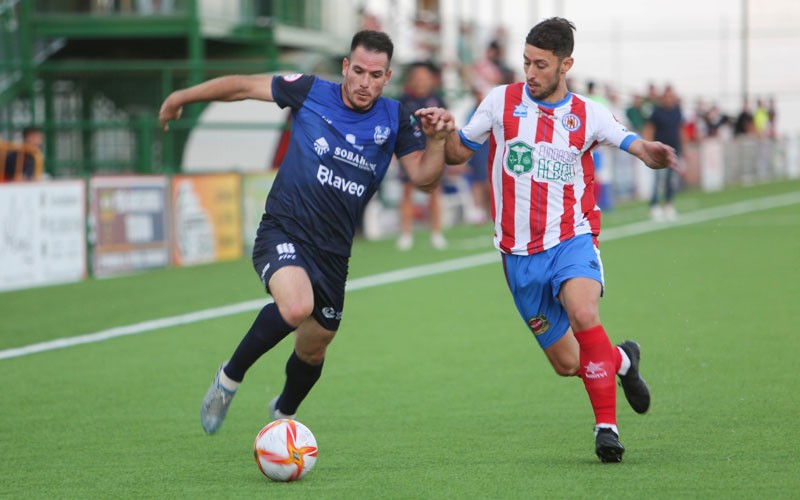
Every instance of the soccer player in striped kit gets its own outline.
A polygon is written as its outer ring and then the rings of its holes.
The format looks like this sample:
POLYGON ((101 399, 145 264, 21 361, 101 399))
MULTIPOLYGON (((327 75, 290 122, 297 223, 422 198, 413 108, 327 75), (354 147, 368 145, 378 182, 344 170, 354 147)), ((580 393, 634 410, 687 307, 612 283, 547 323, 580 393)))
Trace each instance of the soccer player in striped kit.
POLYGON ((617 122, 608 109, 588 98, 569 92, 565 77, 573 65, 574 25, 564 18, 549 18, 534 26, 527 36, 524 52, 525 81, 493 88, 464 128, 449 134, 446 144, 447 163, 463 163, 488 139, 490 143, 489 178, 492 185, 492 214, 495 229, 494 242, 502 257, 506 278, 519 312, 558 375, 575 376, 582 378, 595 415, 595 452, 602 462, 621 462, 624 450, 617 427, 615 374, 619 376, 627 400, 637 413, 646 413, 650 404, 650 391, 639 373, 640 346, 631 340, 612 346, 599 318, 599 303, 603 290, 603 269, 598 248, 601 215, 592 190, 595 180, 591 149, 600 143, 617 147, 639 158, 651 169, 676 168, 676 151, 663 143, 646 141, 617 122))

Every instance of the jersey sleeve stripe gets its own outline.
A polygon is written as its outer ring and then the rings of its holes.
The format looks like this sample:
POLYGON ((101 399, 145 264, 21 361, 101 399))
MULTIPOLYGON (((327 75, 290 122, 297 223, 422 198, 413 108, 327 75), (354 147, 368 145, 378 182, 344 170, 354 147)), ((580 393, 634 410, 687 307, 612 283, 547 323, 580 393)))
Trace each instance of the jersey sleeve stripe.
POLYGON ((478 150, 481 146, 481 144, 470 140, 464 135, 463 131, 459 130, 458 134, 461 140, 462 144, 463 144, 474 152, 478 150))
POLYGON ((630 145, 636 140, 640 138, 641 137, 637 134, 633 133, 629 135, 625 137, 625 138, 620 145, 620 149, 624 150, 624 151, 628 152, 629 150, 630 145))

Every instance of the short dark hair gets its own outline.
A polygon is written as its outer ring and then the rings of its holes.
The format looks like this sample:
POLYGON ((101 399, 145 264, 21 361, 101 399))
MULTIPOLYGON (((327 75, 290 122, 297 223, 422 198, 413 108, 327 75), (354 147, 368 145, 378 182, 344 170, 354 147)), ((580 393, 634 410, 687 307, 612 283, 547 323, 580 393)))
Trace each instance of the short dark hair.
POLYGON ((26 126, 28 127, 24 127, 22 131, 22 135, 23 139, 34 133, 41 133, 42 131, 39 127, 33 126, 26 126))
POLYGON ((363 30, 356 33, 351 41, 350 54, 359 46, 369 51, 387 54, 390 63, 393 55, 393 43, 386 33, 372 30, 363 30))
POLYGON ((552 51, 557 57, 562 58, 571 56, 574 46, 574 41, 573 30, 576 29, 573 23, 566 19, 558 17, 554 17, 543 20, 533 27, 528 34, 526 38, 526 44, 534 46, 541 49, 552 51))

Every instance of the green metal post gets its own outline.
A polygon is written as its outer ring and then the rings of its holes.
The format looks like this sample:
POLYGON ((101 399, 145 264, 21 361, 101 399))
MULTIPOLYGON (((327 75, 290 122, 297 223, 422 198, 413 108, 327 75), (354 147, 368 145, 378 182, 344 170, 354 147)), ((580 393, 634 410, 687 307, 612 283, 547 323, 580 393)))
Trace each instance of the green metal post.
POLYGON ((189 13, 188 20, 189 26, 187 44, 188 42, 189 72, 188 77, 190 86, 203 82, 204 78, 203 64, 205 55, 204 44, 201 29, 201 14, 197 0, 188 0, 189 13))
MULTIPOLYGON (((94 133, 94 129, 90 126, 81 128, 82 146, 82 151, 81 158, 83 163, 81 169, 81 174, 91 174, 95 172, 96 164, 92 149, 92 141, 94 133)), ((92 124, 91 103, 91 96, 88 90, 89 84, 88 80, 85 78, 80 80, 81 110, 81 120, 82 124, 92 124)))
POLYGON ((136 118, 136 135, 137 139, 136 154, 136 169, 137 173, 144 174, 152 172, 152 139, 151 134, 153 117, 146 114, 142 114, 136 118))
POLYGON ((23 86, 30 97, 30 111, 32 121, 35 121, 36 114, 35 103, 35 79, 33 64, 33 43, 32 32, 30 26, 30 22, 32 15, 32 2, 23 1, 19 3, 20 8, 19 27, 19 44, 20 65, 22 70, 23 86))
MULTIPOLYGON (((173 172, 177 171, 175 149, 175 130, 165 133, 161 132, 162 148, 162 168, 168 172, 173 172)), ((161 72, 161 85, 162 101, 167 98, 174 89, 173 71, 170 69, 163 69, 161 72)))
POLYGON ((53 92, 53 79, 47 75, 44 79, 44 113, 45 149, 44 153, 45 155, 44 167, 46 172, 51 176, 55 176, 57 172, 55 163, 56 159, 55 155, 56 149, 56 136, 57 132, 54 119, 55 118, 53 92))

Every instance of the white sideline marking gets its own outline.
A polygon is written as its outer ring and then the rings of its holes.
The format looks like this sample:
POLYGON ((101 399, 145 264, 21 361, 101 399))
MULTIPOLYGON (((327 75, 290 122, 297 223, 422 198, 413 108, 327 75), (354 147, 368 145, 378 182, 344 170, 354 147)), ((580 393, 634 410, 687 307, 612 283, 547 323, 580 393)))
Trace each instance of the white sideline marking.
MULTIPOLYGON (((93 343, 124 336, 138 334, 170 327, 193 323, 261 309, 265 305, 271 302, 270 298, 252 300, 204 310, 112 328, 89 334, 63 338, 0 351, 0 360, 7 359, 84 344, 93 343)), ((648 220, 603 230, 600 241, 604 242, 692 224, 800 203, 800 191, 786 194, 734 203, 680 214, 679 220, 672 223, 655 223, 648 220)), ((349 292, 408 280, 471 268, 492 263, 499 263, 498 253, 493 251, 485 253, 358 278, 348 281, 346 287, 349 292)))

